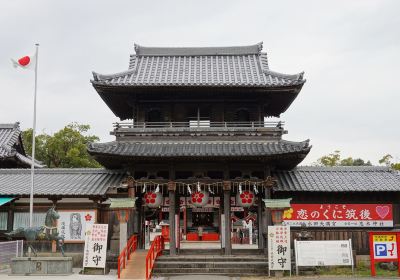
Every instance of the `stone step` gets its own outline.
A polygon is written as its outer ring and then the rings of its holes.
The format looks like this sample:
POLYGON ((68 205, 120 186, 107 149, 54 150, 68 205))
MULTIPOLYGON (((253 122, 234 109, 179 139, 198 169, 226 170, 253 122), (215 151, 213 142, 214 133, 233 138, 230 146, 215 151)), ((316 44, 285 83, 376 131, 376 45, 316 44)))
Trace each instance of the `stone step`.
POLYGON ((259 255, 253 256, 226 256, 204 255, 200 255, 195 256, 191 255, 185 256, 179 255, 181 256, 167 256, 163 255, 159 257, 158 256, 157 261, 170 262, 179 262, 183 263, 188 262, 267 262, 268 260, 266 256, 257 256, 259 255))
POLYGON ((268 273, 267 267, 262 268, 244 267, 237 267, 235 268, 161 268, 163 269, 157 268, 153 268, 153 275, 165 276, 167 274, 178 274, 176 273, 183 274, 220 274, 229 275, 240 276, 244 274, 251 275, 249 274, 258 275, 262 275, 268 273))
POLYGON ((263 261, 261 262, 256 262, 254 261, 250 262, 246 262, 244 261, 239 263, 235 261, 233 262, 201 262, 197 261, 193 262, 175 262, 169 261, 165 262, 157 260, 155 264, 155 268, 178 268, 176 269, 183 268, 239 268, 237 267, 244 268, 261 268, 263 269, 268 266, 268 263, 263 261))
MULTIPOLYGON (((180 249, 179 252, 180 255, 223 255, 223 250, 221 249, 180 249)), ((232 254, 237 255, 262 255, 264 251, 257 249, 232 249, 232 254)), ((169 255, 169 250, 164 250, 163 254, 165 255, 169 255)))
MULTIPOLYGON (((177 276, 196 275, 208 275, 213 276, 211 275, 219 276, 223 276, 238 277, 236 276, 245 277, 264 276, 268 275, 268 270, 267 272, 257 273, 241 273, 239 276, 238 274, 224 273, 213 272, 209 273, 186 273, 188 272, 180 273, 170 273, 154 274, 153 272, 152 276, 157 277, 168 277, 177 276)), ((210 280, 213 279, 211 276, 210 280)))

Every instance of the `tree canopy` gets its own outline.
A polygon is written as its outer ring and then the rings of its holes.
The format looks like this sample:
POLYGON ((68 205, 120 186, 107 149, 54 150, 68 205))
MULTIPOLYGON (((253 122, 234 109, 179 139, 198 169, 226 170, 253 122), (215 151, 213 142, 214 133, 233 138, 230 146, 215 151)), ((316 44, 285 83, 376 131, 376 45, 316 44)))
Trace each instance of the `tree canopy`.
POLYGON ((394 163, 393 161, 392 163, 393 156, 389 154, 385 154, 379 161, 380 164, 385 164, 385 165, 390 167, 396 170, 400 170, 400 162, 394 163))
POLYGON ((354 158, 350 157, 342 159, 341 156, 339 149, 333 152, 318 159, 318 164, 324 166, 370 166, 372 165, 370 161, 366 161, 360 158, 354 158))
MULTIPOLYGON (((35 158, 45 164, 50 168, 58 168, 101 167, 101 165, 90 156, 87 151, 87 144, 99 141, 97 136, 87 134, 91 126, 75 123, 71 123, 52 135, 46 134, 47 133, 40 134, 35 137, 36 145, 36 151, 35 158)), ((25 149, 27 154, 32 155, 32 129, 24 130, 22 134, 25 149)))

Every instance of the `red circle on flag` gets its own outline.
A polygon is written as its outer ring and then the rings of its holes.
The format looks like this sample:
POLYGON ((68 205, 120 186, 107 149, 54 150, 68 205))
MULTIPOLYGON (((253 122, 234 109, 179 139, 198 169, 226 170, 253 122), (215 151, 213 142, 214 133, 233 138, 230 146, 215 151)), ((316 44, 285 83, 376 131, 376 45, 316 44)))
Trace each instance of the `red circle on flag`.
POLYGON ((25 56, 18 60, 18 63, 22 66, 27 66, 30 62, 30 58, 29 56, 25 56))

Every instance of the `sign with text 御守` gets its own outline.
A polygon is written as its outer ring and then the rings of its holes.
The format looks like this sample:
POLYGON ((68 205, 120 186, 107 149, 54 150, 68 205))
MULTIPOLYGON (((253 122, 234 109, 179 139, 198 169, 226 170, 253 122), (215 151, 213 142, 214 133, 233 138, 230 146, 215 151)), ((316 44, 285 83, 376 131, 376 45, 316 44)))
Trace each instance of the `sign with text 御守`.
POLYGON ((291 262, 290 239, 290 227, 286 226, 268 226, 268 254, 269 270, 291 270, 291 262))
POLYGON ((108 228, 108 224, 95 224, 88 226, 85 235, 85 242, 83 263, 83 267, 105 268, 106 260, 107 244, 108 228))

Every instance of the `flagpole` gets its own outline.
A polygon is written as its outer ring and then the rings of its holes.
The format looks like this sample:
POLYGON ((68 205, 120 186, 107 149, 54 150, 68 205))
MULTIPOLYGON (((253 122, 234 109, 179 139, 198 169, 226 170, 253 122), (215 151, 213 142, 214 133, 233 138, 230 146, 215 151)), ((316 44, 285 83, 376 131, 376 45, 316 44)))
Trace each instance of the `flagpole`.
POLYGON ((32 148, 31 169, 31 179, 30 200, 30 213, 29 226, 32 227, 33 225, 33 205, 34 183, 34 176, 35 168, 34 170, 35 154, 35 147, 36 125, 36 110, 37 88, 37 77, 38 61, 38 57, 39 45, 40 44, 36 43, 36 53, 35 72, 35 76, 34 95, 34 99, 33 120, 32 141, 32 148))

